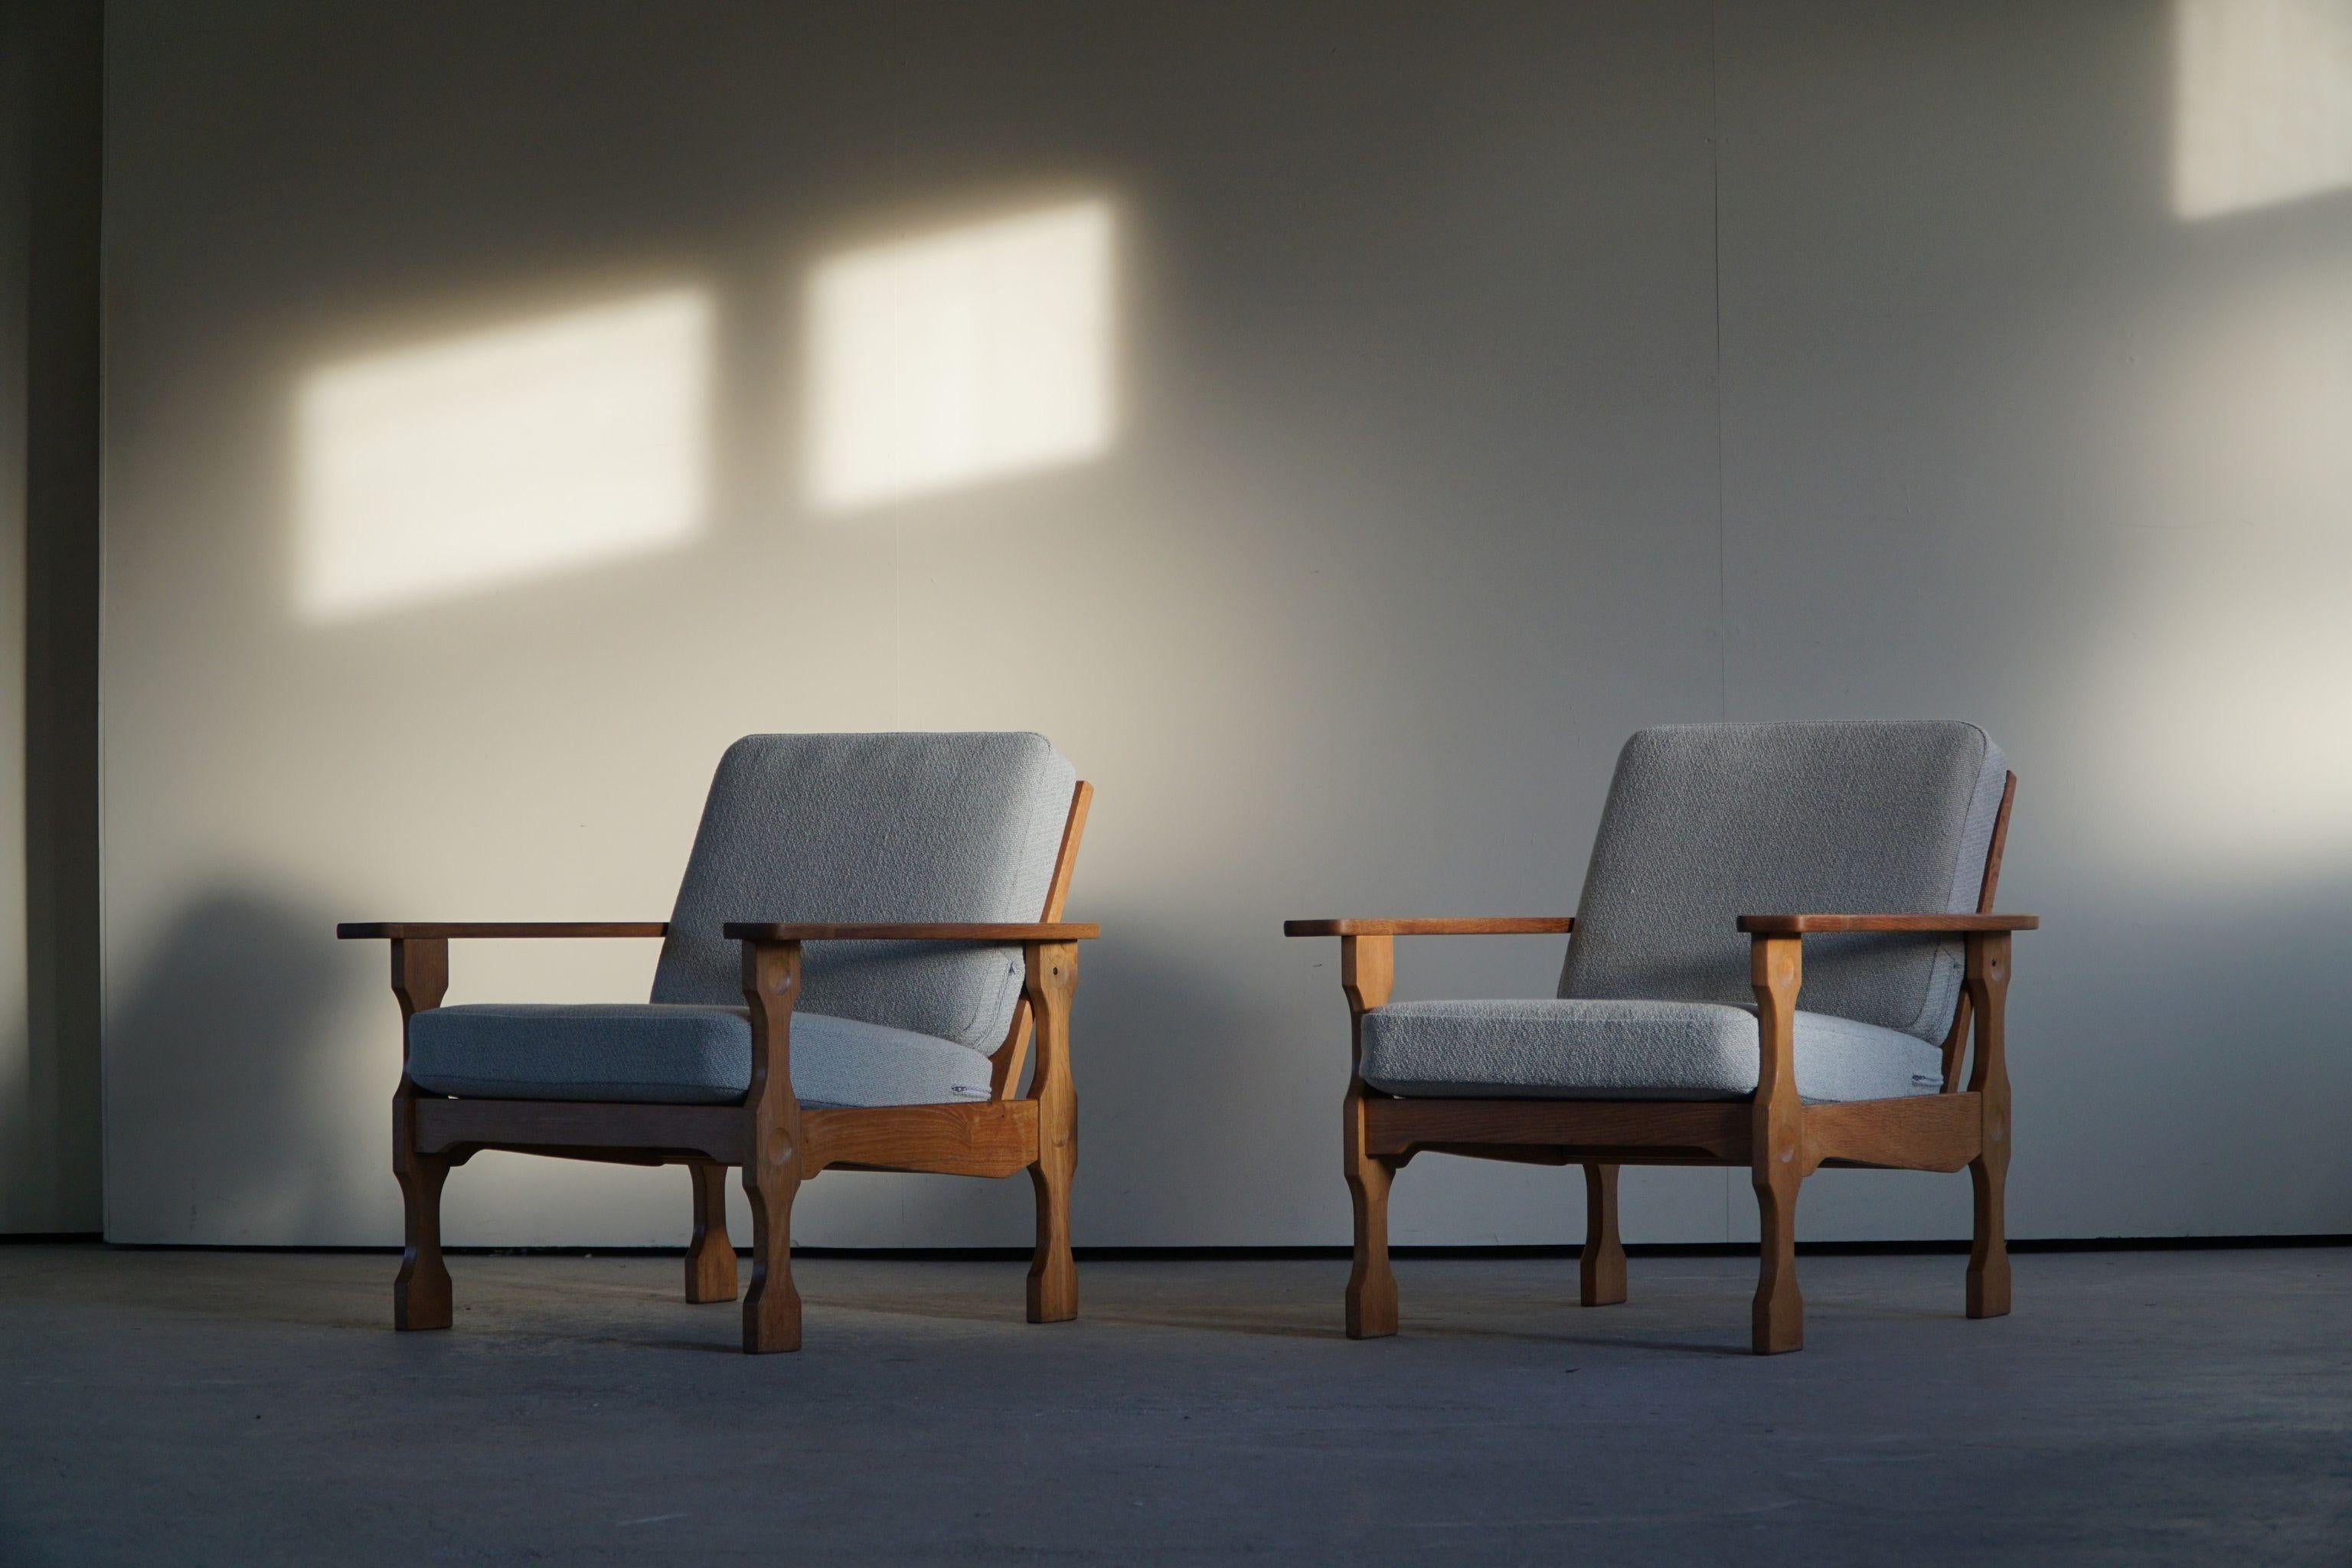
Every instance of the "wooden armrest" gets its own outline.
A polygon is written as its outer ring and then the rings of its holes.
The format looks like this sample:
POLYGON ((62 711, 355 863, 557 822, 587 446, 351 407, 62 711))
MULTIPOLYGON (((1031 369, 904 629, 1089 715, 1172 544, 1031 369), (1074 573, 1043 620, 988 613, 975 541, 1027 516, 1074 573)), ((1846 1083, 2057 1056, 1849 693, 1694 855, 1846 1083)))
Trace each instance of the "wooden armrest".
POLYGON ((1804 914, 1741 915, 1737 921, 1738 931, 1751 934, 1807 934, 1856 932, 1902 932, 1940 934, 2029 931, 2038 929, 2039 916, 1995 913, 1906 914, 1804 914))
POLYGON ((1286 937, 1402 935, 1555 934, 1572 932, 1575 917, 1502 917, 1495 918, 1431 918, 1409 919, 1352 918, 1291 920, 1284 923, 1286 937))
POLYGON ((341 922, 335 930, 339 940, 563 938, 654 938, 667 935, 667 922, 341 922))
POLYGON ((753 942, 867 941, 949 941, 1005 943, 1024 942, 1071 942, 1098 938, 1098 924, 1077 922, 993 923, 988 922, 865 922, 859 923, 726 922, 721 931, 727 939, 753 942))

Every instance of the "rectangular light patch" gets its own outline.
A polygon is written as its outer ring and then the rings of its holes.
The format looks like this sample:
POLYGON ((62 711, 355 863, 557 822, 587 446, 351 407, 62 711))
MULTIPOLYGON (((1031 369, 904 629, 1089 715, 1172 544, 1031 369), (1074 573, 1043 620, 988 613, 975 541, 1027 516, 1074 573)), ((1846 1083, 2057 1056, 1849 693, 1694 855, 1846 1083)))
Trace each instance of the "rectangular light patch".
POLYGON ((2201 218, 2294 200, 2352 185, 2352 0, 2176 0, 2174 206, 2181 218, 2201 218))
POLYGON ((332 619, 489 587, 668 546, 700 526, 707 488, 710 305, 699 289, 674 289, 356 359, 319 371, 300 390, 298 409, 299 523, 298 597, 313 619, 332 619))
POLYGON ((1105 203, 1088 201, 853 252, 821 264, 811 282, 809 493, 822 508, 859 507, 1080 460, 1103 451, 1111 436, 1110 364, 1112 216, 1105 203))

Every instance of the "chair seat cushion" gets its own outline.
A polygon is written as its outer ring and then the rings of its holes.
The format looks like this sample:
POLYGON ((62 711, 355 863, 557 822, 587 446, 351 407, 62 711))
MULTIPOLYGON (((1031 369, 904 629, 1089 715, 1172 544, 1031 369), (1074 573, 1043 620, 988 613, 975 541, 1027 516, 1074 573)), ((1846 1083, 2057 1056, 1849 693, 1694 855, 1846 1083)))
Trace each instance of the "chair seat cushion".
MULTIPOLYGON (((740 1102, 751 1084, 751 1028, 747 1008, 717 1005, 489 1004, 448 1006, 418 1013, 410 1022, 409 1077, 428 1093, 459 1097, 691 1104, 740 1102)), ((954 1042, 854 1020, 796 1011, 790 1024, 790 1068, 795 1092, 803 1107, 865 1107, 984 1100, 991 1097, 989 1058, 954 1042)))
MULTIPOLYGON (((1725 1100, 1752 1097, 1759 1078, 1759 1025, 1754 1008, 1717 1004, 1613 1000, 1546 999, 1406 1003, 1374 1009, 1364 1016, 1361 1074, 1367 1083, 1393 1095, 1419 1097, 1725 1100)), ((1942 1053, 1907 1032, 1800 1010, 1795 1016, 1796 1074, 1800 1097, 1811 1103, 1884 1099, 1935 1092, 1942 1086, 1942 1053)))

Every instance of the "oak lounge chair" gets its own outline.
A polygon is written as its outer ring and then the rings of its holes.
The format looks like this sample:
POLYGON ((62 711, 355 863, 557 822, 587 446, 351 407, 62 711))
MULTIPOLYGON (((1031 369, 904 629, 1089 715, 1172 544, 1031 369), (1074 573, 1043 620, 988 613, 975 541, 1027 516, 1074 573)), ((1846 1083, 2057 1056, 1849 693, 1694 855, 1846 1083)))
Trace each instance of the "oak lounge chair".
POLYGON ((684 1293, 692 1303, 733 1300, 737 1260, 725 1229, 724 1168, 740 1165, 753 1215, 752 1273, 742 1321, 746 1352, 790 1351, 801 1344, 800 1302, 790 1278, 790 1214, 798 1185, 828 1167, 1004 1177, 1027 1169, 1036 1188, 1037 1239, 1026 1292, 1031 1322, 1074 1319, 1077 1289, 1067 1226, 1076 1145, 1068 1029, 1078 942, 1098 930, 1060 920, 1092 792, 1042 736, 1016 733, 752 735, 731 745, 719 765, 672 917, 667 923, 403 923, 341 925, 339 937, 388 939, 404 1025, 404 1074, 394 1102, 394 1164, 404 1198, 405 1249, 394 1289, 394 1323, 403 1331, 449 1327, 453 1297, 439 1243, 439 1194, 449 1170, 485 1148, 642 1165, 685 1163, 691 1172, 695 1226, 684 1293), (664 943, 649 1005, 442 1006, 451 938, 660 937, 664 943), (1037 1059, 1027 1094, 1016 1098, 1033 1025, 1037 1059))
POLYGON ((1999 749, 1974 725, 1945 722, 1808 722, 1669 726, 1637 732, 1622 751, 1575 917, 1486 920, 1316 920, 1287 922, 1286 935, 1339 937, 1355 1060, 1343 1112, 1345 1169, 1355 1213, 1354 1265, 1346 1295, 1347 1333, 1360 1339, 1396 1332, 1396 1288, 1387 1255, 1387 1201, 1393 1173, 1421 1152, 1584 1168, 1588 1221, 1580 1274, 1584 1306, 1622 1302, 1626 1268, 1617 1220, 1618 1169, 1626 1163, 1748 1166, 1761 1212, 1761 1274, 1751 1317, 1756 1353, 1800 1349, 1803 1312, 1794 1271, 1794 1217, 1801 1183, 1822 1164, 1971 1173, 1975 1237, 1966 1280, 1969 1317, 2002 1316, 2011 1307, 2002 1206, 2011 1121, 2002 1032, 2011 931, 2036 928, 2035 917, 1990 914, 2014 784, 1999 749), (1390 1003, 1396 935, 1571 933, 1556 1000, 1390 1003), (1959 1076, 1971 1015, 1976 1047, 1964 1089, 1959 1076))

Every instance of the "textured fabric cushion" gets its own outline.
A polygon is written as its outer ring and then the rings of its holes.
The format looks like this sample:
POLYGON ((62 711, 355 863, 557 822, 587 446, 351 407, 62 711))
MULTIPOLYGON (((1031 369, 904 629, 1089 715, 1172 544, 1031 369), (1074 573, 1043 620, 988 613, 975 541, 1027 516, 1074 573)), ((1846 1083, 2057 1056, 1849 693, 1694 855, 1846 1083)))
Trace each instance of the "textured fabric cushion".
MULTIPOLYGON (((1685 1002, 1546 1000, 1406 1003, 1376 1009, 1364 1015, 1362 1077, 1379 1089, 1403 1096, 1647 1100, 1738 1100, 1753 1095, 1759 1074, 1759 1026, 1754 1008, 1685 1002)), ((1937 1091, 1942 1081, 1941 1052, 1906 1033, 1801 1010, 1795 1017, 1796 1074, 1801 1098, 1816 1102, 1891 1098, 1937 1091)))
MULTIPOLYGON (((450 1096, 667 1103, 730 1103, 741 1100, 750 1084, 751 1026, 745 1007, 646 1005, 467 1005, 417 1013, 410 1026, 409 1076, 423 1090, 450 1096)), ((803 1106, 879 1106, 987 1100, 991 1094, 988 1059, 955 1043, 879 1026, 796 1010, 791 1021, 789 1056, 794 1091, 803 1106)))
MULTIPOLYGON (((2000 752, 1975 725, 1937 721, 1834 721, 1669 726, 1638 731, 1622 752, 1595 844, 1559 991, 1561 997, 1750 1004, 1749 941, 1734 928, 1738 914, 1790 912, 1950 912, 1973 910, 2007 767, 2000 752)), ((1801 1002, 1808 1011, 1867 1023, 1940 1044, 1953 1016, 1962 968, 1959 944, 1936 938, 1864 934, 1806 939, 1801 1002)))
MULTIPOLYGON (((1076 777, 1044 737, 1027 733, 751 735, 731 745, 718 767, 651 992, 654 1003, 730 1005, 740 999, 740 947, 720 934, 725 921, 1034 921, 1041 916, 1076 777)), ((802 1005, 820 1014, 878 1024, 991 1053, 1002 1044, 1022 991, 1022 956, 1019 948, 931 942, 865 943, 815 942, 803 949, 802 1005)))

